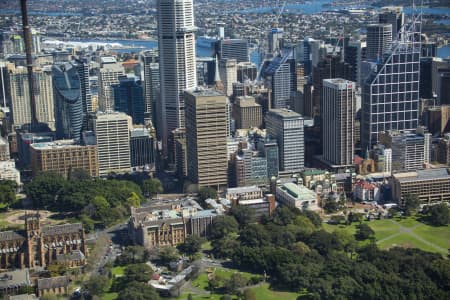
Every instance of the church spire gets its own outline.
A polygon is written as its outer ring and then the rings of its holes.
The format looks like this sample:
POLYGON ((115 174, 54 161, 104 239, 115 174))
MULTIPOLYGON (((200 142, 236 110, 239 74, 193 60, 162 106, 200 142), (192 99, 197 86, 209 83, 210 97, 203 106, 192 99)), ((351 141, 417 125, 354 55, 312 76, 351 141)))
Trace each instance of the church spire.
POLYGON ((223 93, 224 91, 224 86, 221 80, 219 70, 219 61, 218 56, 216 53, 215 62, 215 75, 214 79, 215 85, 215 90, 220 92, 223 93))

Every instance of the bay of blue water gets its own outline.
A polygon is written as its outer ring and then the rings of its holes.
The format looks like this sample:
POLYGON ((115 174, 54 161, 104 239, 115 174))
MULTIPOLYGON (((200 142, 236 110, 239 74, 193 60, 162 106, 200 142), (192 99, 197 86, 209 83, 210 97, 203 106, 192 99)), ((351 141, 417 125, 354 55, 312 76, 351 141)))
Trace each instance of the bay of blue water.
POLYGON ((435 24, 439 24, 450 25, 450 19, 444 19, 442 20, 435 20, 434 22, 435 24))
MULTIPOLYGON (((285 7, 284 12, 300 13, 305 14, 314 14, 319 13, 325 10, 329 10, 349 8, 348 6, 327 7, 322 5, 333 2, 333 0, 317 0, 315 1, 309 1, 302 4, 287 4, 285 7)), ((423 14, 444 15, 450 15, 450 8, 433 8, 423 7, 422 10, 423 14)), ((263 6, 261 7, 254 8, 238 11, 240 10, 236 10, 236 12, 245 13, 269 13, 274 12, 274 7, 269 7, 263 6)), ((419 13, 417 7, 415 11, 412 7, 404 7, 405 14, 419 13)), ((356 9, 357 7, 351 7, 356 9)))
MULTIPOLYGON (((114 40, 92 39, 80 39, 79 42, 92 43, 120 43, 125 48, 121 49, 114 49, 115 52, 120 53, 129 53, 131 52, 136 53, 145 50, 153 49, 158 47, 158 42, 153 40, 124 40, 118 39, 114 40)), ((196 45, 197 56, 202 57, 208 57, 213 55, 213 48, 212 43, 216 40, 212 39, 198 38, 196 45)))
POLYGON ((447 45, 440 48, 438 48, 437 52, 437 56, 443 58, 445 58, 450 57, 450 44, 447 45))
MULTIPOLYGON (((29 15, 44 16, 56 16, 54 17, 63 16, 80 16, 84 15, 80 13, 64 12, 60 12, 42 11, 34 11, 32 10, 28 12, 29 15)), ((2 14, 8 15, 9 14, 20 15, 21 13, 22 12, 18 9, 5 9, 0 12, 2 14)))

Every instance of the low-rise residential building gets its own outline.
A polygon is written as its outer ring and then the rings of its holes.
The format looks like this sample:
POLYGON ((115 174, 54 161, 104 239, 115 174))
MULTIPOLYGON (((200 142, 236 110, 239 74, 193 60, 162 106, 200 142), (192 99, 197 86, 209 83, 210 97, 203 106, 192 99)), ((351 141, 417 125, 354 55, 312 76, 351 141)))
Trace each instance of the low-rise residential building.
POLYGON ((417 195, 423 204, 430 204, 436 202, 450 202, 450 173, 448 168, 440 168, 438 169, 433 169, 421 170, 414 172, 397 173, 392 176, 390 183, 392 190, 392 199, 398 201, 400 205, 404 205, 404 195, 411 194, 417 195))
POLYGON ((355 185, 354 188, 354 196, 356 200, 363 201, 379 201, 381 197, 380 198, 381 191, 379 185, 374 183, 368 182, 364 180, 358 180, 355 185))
POLYGON ((315 192, 300 184, 289 182, 281 185, 276 188, 276 200, 282 204, 292 207, 295 207, 302 210, 308 209, 309 210, 319 210, 318 203, 318 197, 315 192))

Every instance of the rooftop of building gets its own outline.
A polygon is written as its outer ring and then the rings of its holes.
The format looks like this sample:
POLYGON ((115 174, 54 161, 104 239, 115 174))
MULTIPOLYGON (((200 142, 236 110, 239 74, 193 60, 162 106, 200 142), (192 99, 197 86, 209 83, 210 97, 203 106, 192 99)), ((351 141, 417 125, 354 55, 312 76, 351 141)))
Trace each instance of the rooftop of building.
POLYGON ((416 181, 430 180, 441 179, 450 179, 450 169, 446 168, 440 168, 436 169, 433 169, 419 170, 415 172, 406 172, 393 174, 394 177, 401 182, 416 181))
POLYGON ((40 290, 45 290, 57 288, 62 288, 66 287, 70 284, 70 280, 69 277, 65 276, 57 276, 59 277, 44 278, 38 279, 37 282, 37 288, 40 290))
POLYGON ((150 206, 132 209, 131 220, 135 226, 140 223, 148 224, 155 222, 166 221, 170 223, 172 221, 177 223, 184 218, 192 218, 192 219, 216 216, 222 213, 222 209, 217 208, 204 210, 194 199, 185 199, 183 200, 177 200, 158 204, 150 206))
POLYGON ((316 193, 313 191, 304 186, 289 182, 277 187, 296 199, 303 200, 303 199, 314 198, 316 197, 316 193))
POLYGON ((70 148, 75 148, 84 147, 84 146, 79 144, 74 140, 57 140, 52 142, 32 143, 31 148, 38 150, 49 150, 53 149, 70 148))
POLYGON ((255 102, 255 98, 251 96, 241 96, 237 97, 237 104, 241 107, 257 107, 261 106, 261 105, 255 102))
POLYGON ((305 170, 302 172, 301 173, 303 176, 307 176, 322 175, 326 174, 327 172, 326 170, 314 169, 307 169, 309 170, 305 170))
POLYGON ((196 97, 205 97, 222 96, 226 97, 225 96, 224 94, 217 91, 213 89, 207 89, 196 87, 197 88, 190 89, 186 91, 188 93, 196 97))
POLYGON ((8 300, 38 300, 38 298, 33 294, 21 294, 19 295, 9 296, 8 300))
POLYGON ((71 233, 77 233, 83 230, 83 227, 81 223, 76 223, 72 224, 64 224, 51 226, 45 227, 42 230, 42 234, 45 236, 49 236, 62 234, 71 233))
POLYGON ((267 198, 263 198, 265 197, 256 199, 243 200, 239 200, 239 205, 252 205, 266 203, 268 202, 267 198))
POLYGON ((128 114, 121 112, 112 111, 108 112, 97 112, 97 120, 101 120, 99 119, 106 120, 104 119, 111 120, 117 120, 130 119, 131 117, 127 115, 128 114))
POLYGON ((150 136, 150 133, 148 129, 146 128, 132 128, 130 132, 130 137, 133 138, 142 137, 146 137, 150 136))
POLYGON ((332 86, 339 89, 352 89, 356 88, 356 84, 353 82, 345 79, 339 78, 334 78, 330 79, 324 79, 323 82, 324 86, 332 86))
POLYGON ((23 286, 27 286, 31 285, 31 282, 29 277, 29 273, 27 269, 22 269, 24 270, 17 270, 0 273, 0 290, 8 289, 23 286))
POLYGON ((254 185, 252 186, 247 186, 232 188, 228 188, 227 190, 227 194, 235 194, 246 193, 259 192, 263 191, 258 186, 254 185))
POLYGON ((116 58, 112 56, 104 56, 100 58, 101 63, 104 64, 112 64, 117 62, 116 58))
POLYGON ((271 114, 281 117, 285 119, 303 119, 303 117, 295 111, 287 109, 271 109, 268 114, 270 115, 271 114))

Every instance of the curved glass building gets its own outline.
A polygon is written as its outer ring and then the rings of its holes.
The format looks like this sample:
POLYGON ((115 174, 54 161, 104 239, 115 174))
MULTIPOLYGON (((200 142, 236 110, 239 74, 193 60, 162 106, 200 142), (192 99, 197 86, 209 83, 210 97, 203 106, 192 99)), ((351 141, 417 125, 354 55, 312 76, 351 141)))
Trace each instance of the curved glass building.
POLYGON ((53 81, 55 100, 55 114, 57 139, 80 139, 83 122, 83 109, 80 85, 80 79, 77 68, 71 63, 62 63, 64 64, 53 65, 52 70, 53 81))

